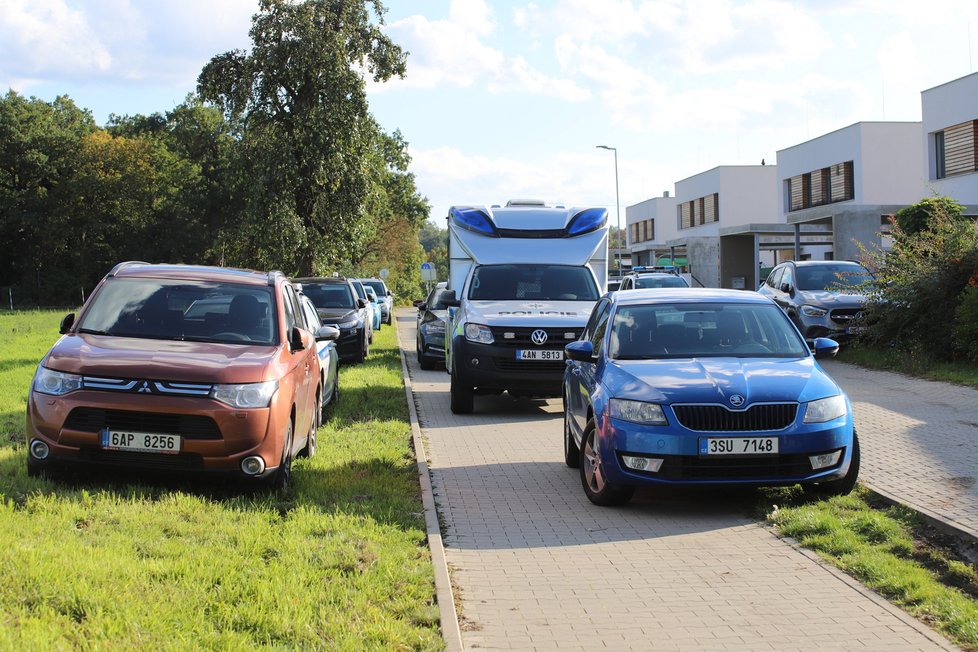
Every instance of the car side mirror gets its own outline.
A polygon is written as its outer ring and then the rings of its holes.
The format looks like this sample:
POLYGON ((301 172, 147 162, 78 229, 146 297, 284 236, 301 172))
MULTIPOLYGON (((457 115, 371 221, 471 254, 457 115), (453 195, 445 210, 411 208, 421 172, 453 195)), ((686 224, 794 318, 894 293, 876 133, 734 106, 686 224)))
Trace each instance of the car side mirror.
POLYGON ((793 288, 791 284, 786 282, 782 282, 780 286, 780 290, 783 292, 790 294, 793 292, 793 288))
POLYGON ((75 320, 75 313, 69 313, 61 321, 59 330, 60 334, 65 334, 69 332, 73 325, 75 320))
POLYGON ((387 291, 387 296, 392 297, 394 296, 394 293, 390 290, 387 291))
POLYGON ((449 290, 443 295, 442 302, 446 307, 460 307, 460 302, 457 298, 454 290, 449 290))
POLYGON ((588 340, 580 340, 567 344, 564 348, 567 358, 575 361, 584 362, 591 362, 594 358, 594 348, 592 342, 588 340))
POLYGON ((334 341, 338 340, 340 333, 339 329, 333 326, 325 325, 319 328, 315 334, 316 341, 334 341))
POLYGON ((423 312, 423 311, 427 310, 427 306, 425 303, 421 303, 416 305, 419 312, 423 312))
POLYGON ((813 352, 816 359, 832 358, 838 353, 840 346, 835 340, 829 338, 819 337, 814 340, 813 345, 813 352))
POLYGON ((421 309, 421 306, 424 305, 424 300, 420 299, 417 299, 412 301, 412 305, 413 307, 421 309))
POLYGON ((293 327, 290 333, 289 340, 290 348, 292 352, 303 350, 305 346, 302 339, 302 330, 297 327, 293 327))
POLYGON ((358 297, 357 302, 357 307, 362 309, 366 307, 368 302, 364 299, 359 299, 358 297))

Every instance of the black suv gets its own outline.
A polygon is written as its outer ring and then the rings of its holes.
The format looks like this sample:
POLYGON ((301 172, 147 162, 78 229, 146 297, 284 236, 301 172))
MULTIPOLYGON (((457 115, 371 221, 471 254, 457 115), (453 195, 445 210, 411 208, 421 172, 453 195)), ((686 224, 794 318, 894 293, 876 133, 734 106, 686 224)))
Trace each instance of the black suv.
POLYGON ((859 263, 848 261, 787 261, 776 266, 759 289, 759 293, 769 297, 779 304, 807 340, 822 337, 844 340, 857 333, 861 327, 853 324, 865 305, 866 297, 860 293, 860 286, 871 278, 868 271, 859 263))
POLYGON ((369 353, 370 336, 368 320, 373 318, 364 299, 358 298, 357 293, 350 279, 343 277, 309 277, 293 279, 301 285, 302 291, 314 304, 323 324, 337 327, 341 333, 337 343, 337 351, 341 361, 358 363, 366 359, 369 353))

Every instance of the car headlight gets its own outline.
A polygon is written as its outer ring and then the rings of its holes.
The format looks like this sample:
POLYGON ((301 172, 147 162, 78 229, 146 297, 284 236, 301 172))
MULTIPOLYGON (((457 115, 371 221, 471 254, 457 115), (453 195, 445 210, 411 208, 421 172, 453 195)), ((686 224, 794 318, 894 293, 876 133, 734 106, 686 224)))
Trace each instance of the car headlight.
POLYGON ((423 322, 421 326, 422 331, 426 334, 437 335, 441 334, 442 336, 446 331, 446 327, 445 322, 438 320, 433 320, 431 321, 423 322))
POLYGON ((467 323, 464 330, 465 336, 467 340, 486 344, 491 344, 495 341, 491 330, 488 326, 472 323, 467 323))
POLYGON ((650 425, 667 425, 667 421, 660 405, 646 402, 613 398, 609 401, 609 416, 622 420, 650 425))
POLYGON ((336 324, 336 327, 342 330, 346 330, 355 328, 358 326, 358 322, 355 320, 351 320, 336 324))
POLYGON ((33 388, 37 392, 45 394, 59 396, 80 389, 82 385, 82 376, 55 371, 42 366, 39 366, 34 379, 33 388))
POLYGON ((268 406, 278 386, 278 379, 258 383, 236 384, 222 384, 214 385, 211 390, 211 397, 221 402, 236 408, 260 408, 268 406))
POLYGON ((820 317, 824 316, 827 312, 827 310, 819 307, 808 305, 803 305, 801 308, 801 312, 805 315, 811 317, 820 317))
POLYGON ((847 415, 847 407, 844 395, 839 394, 834 396, 809 402, 807 406, 804 418, 804 423, 820 423, 829 421, 847 415))

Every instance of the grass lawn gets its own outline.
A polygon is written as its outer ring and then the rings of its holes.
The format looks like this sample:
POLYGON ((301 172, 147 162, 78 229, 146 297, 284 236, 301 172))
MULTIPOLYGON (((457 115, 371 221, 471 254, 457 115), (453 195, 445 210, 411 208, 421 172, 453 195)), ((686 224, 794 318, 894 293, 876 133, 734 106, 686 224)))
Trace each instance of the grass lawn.
POLYGON ((861 344, 855 344, 841 349, 838 355, 838 360, 876 369, 888 370, 928 379, 949 382, 978 388, 978 365, 966 362, 951 362, 933 361, 919 356, 897 351, 884 350, 861 344))
POLYGON ((405 650, 442 648, 432 576, 394 328, 386 327, 377 334, 367 363, 340 369, 340 402, 320 432, 317 456, 296 461, 293 491, 283 496, 198 481, 92 477, 27 478, 24 415, 27 389, 39 359, 56 338, 61 312, 0 313, 0 575, 0 649, 253 649, 405 650))

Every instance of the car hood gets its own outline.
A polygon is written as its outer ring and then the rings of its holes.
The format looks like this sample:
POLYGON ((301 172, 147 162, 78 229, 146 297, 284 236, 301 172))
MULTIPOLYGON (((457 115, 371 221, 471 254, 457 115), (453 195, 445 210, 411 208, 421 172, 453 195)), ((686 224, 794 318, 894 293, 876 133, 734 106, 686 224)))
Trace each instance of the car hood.
POLYGON ((730 396, 739 395, 745 399, 744 405, 768 402, 804 402, 838 394, 841 390, 811 357, 786 359, 748 359, 728 357, 703 357, 696 358, 629 361, 611 361, 605 380, 610 396, 665 404, 680 403, 706 403, 730 405, 730 396))
POLYGON ((324 323, 336 323, 356 318, 358 313, 356 309, 346 308, 317 308, 317 312, 324 323))
POLYGON ((480 324, 518 327, 555 326, 582 326, 586 323, 595 302, 583 301, 468 301, 465 305, 465 317, 467 322, 480 324))
POLYGON ((42 362, 46 367, 67 373, 118 378, 132 378, 209 383, 244 383, 265 381, 269 368, 280 352, 277 346, 209 343, 77 334, 61 337, 42 362))
POLYGON ((866 296, 861 294, 849 294, 824 290, 798 290, 803 302, 809 304, 814 304, 824 306, 830 308, 860 308, 866 303, 866 296))

